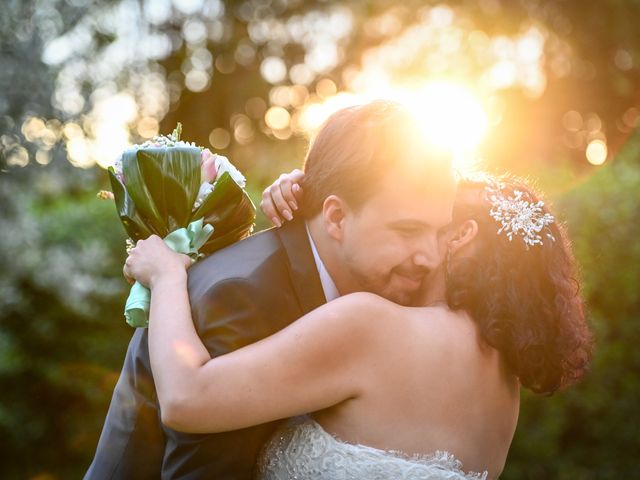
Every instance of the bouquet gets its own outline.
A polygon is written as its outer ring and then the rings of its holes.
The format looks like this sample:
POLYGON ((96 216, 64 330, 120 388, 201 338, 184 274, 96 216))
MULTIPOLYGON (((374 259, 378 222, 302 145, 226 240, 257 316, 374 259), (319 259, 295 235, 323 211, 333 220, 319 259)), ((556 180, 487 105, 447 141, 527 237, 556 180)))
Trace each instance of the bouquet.
MULTIPOLYGON (((171 135, 159 136, 125 151, 115 165, 108 169, 112 192, 100 192, 99 197, 114 199, 118 214, 129 237, 127 244, 132 247, 137 240, 148 238, 152 233, 162 237, 167 245, 175 251, 189 255, 194 260, 239 240, 251 233, 255 217, 255 207, 245 191, 245 177, 223 156, 214 154, 209 150, 181 140, 181 126, 179 123, 171 135)), ((149 291, 137 282, 133 286, 125 307, 125 317, 128 324, 134 327, 144 327, 148 326, 149 291)))

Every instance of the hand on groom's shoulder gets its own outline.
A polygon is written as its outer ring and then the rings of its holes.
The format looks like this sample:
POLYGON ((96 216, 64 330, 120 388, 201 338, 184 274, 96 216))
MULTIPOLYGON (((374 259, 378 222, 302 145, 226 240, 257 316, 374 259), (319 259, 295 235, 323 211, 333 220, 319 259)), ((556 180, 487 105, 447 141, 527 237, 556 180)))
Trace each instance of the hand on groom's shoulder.
POLYGON ((257 341, 278 331, 308 311, 325 302, 317 275, 304 224, 301 220, 280 228, 264 230, 218 251, 195 264, 189 269, 188 286, 193 318, 197 331, 213 357, 257 341))

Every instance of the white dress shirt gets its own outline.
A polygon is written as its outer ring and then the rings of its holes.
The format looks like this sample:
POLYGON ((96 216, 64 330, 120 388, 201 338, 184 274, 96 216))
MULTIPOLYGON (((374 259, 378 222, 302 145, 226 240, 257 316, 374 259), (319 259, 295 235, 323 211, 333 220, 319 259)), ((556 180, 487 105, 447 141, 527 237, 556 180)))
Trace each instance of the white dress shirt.
POLYGON ((315 244, 309 230, 308 226, 305 221, 305 226, 314 258, 319 275, 323 291, 327 302, 338 298, 340 295, 335 284, 320 257, 315 244))

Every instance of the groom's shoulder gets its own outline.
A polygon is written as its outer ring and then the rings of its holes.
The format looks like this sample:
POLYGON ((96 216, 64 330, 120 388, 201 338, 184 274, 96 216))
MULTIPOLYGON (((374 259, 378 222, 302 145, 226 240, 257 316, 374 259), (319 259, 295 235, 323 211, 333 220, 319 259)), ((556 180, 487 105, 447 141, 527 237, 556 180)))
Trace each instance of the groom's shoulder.
POLYGON ((257 233, 224 248, 208 256, 190 268, 189 276, 200 276, 205 275, 211 279, 243 278, 251 276, 255 269, 268 262, 274 262, 284 253, 282 242, 274 229, 269 229, 257 233))
POLYGON ((292 281, 307 281, 315 265, 304 221, 294 220, 277 229, 264 230, 218 251, 193 265, 189 270, 188 283, 190 297, 195 300, 214 291, 227 288, 237 289, 243 286, 250 291, 262 290, 266 288, 271 291, 280 287, 292 288, 292 281))

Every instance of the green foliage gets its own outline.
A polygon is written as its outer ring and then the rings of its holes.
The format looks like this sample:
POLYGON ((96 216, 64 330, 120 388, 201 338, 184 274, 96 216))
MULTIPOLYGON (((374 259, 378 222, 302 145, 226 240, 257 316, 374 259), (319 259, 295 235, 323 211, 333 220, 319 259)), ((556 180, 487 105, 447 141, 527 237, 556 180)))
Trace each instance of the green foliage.
POLYGON ((96 443, 131 331, 123 324, 122 311, 126 284, 121 277, 121 268, 124 257, 124 232, 117 226, 117 220, 112 203, 98 200, 95 195, 97 184, 95 176, 84 176, 68 165, 59 172, 51 169, 29 172, 29 184, 4 181, 0 183, 0 201, 4 207, 0 219, 0 272, 0 348, 0 432, 4 446, 0 454, 0 477, 17 478, 49 472, 69 478, 79 478, 96 443))
POLYGON ((612 164, 606 166, 584 183, 558 200, 557 210, 563 214, 568 225, 578 260, 583 269, 584 294, 588 304, 588 314, 596 335, 596 349, 590 373, 580 384, 549 398, 524 395, 519 424, 503 479, 587 479, 640 478, 640 463, 636 455, 640 450, 640 415, 637 408, 640 403, 640 329, 640 255, 640 191, 640 135, 635 136, 612 164))
MULTIPOLYGON (((258 204, 261 190, 278 174, 301 164, 307 140, 294 136, 285 143, 263 133, 264 112, 255 113, 249 106, 264 104, 276 88, 259 75, 261 62, 268 57, 281 57, 289 69, 303 63, 312 46, 289 39, 282 45, 277 32, 286 32, 287 21, 306 15, 327 22, 322 13, 335 6, 348 8, 354 28, 338 47, 338 65, 316 76, 306 87, 313 96, 317 80, 329 77, 340 89, 367 49, 391 40, 416 23, 416 12, 430 2, 374 0, 355 2, 242 0, 222 2, 219 11, 185 13, 172 2, 165 20, 142 7, 136 18, 155 18, 139 28, 173 45, 165 54, 105 69, 113 58, 101 55, 120 38, 119 23, 103 21, 121 0, 25 1, 4 1, 0 22, 0 290, 0 462, 0 478, 19 479, 48 475, 52 478, 80 478, 90 462, 131 333, 121 315, 127 288, 121 273, 125 236, 112 202, 98 202, 94 192, 107 186, 106 174, 98 169, 83 170, 69 166, 64 148, 26 137, 21 125, 29 117, 58 120, 58 125, 72 119, 59 106, 74 86, 81 98, 78 116, 90 110, 97 86, 149 94, 140 72, 166 83, 170 99, 154 113, 166 127, 184 121, 186 138, 206 146, 212 129, 220 127, 234 134, 240 117, 249 123, 252 141, 231 143, 226 153, 247 174, 250 197, 258 204), (185 88, 185 70, 206 61, 204 69, 212 72, 210 88, 196 93, 185 88), (43 63, 45 44, 67 34, 68 60, 43 63), (185 32, 202 20, 207 36, 202 44, 186 42, 185 32), (273 25, 263 41, 252 39, 262 20, 273 25), (52 160, 47 166, 34 163, 35 153, 44 151, 52 160), (8 158, 31 158, 27 167, 9 166, 8 158), (389 23, 382 15, 390 12, 395 15, 389 23)), ((597 341, 592 371, 580 385, 546 398, 524 395, 519 426, 503 477, 507 480, 640 478, 638 430, 640 426, 640 300, 640 139, 636 137, 605 168, 557 200, 568 223, 584 276, 584 289, 597 341)), ((610 145, 622 144, 630 126, 617 128, 621 115, 636 103, 639 80, 640 31, 637 27, 640 4, 634 0, 485 2, 446 1, 467 24, 488 35, 512 34, 531 21, 558 35, 545 52, 548 83, 544 95, 535 100, 510 90, 501 99, 507 104, 494 149, 495 165, 511 165, 517 159, 519 173, 546 169, 556 191, 575 179, 576 157, 584 164, 584 151, 563 147, 562 115, 569 109, 600 115, 610 145), (572 50, 572 61, 554 55, 572 50)), ((397 72, 424 73, 428 51, 420 51, 397 72)), ((485 68, 480 55, 471 57, 466 67, 469 79, 485 68)), ((445 69, 455 67, 456 55, 444 56, 445 69)), ((136 212, 122 204, 118 208, 135 218, 136 212)), ((260 214, 257 229, 269 226, 260 214)), ((129 2, 132 7, 151 2, 129 2)), ((303 38, 314 40, 313 30, 303 38)))

